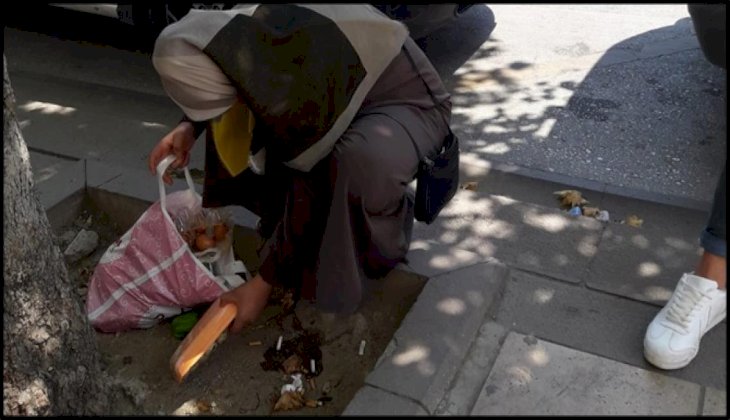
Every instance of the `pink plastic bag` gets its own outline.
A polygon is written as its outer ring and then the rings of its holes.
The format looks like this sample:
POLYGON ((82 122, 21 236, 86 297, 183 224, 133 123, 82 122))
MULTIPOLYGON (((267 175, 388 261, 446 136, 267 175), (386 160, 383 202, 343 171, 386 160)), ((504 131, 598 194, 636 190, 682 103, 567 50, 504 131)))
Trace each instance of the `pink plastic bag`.
POLYGON ((174 156, 168 156, 159 164, 157 169, 160 197, 121 238, 110 246, 102 257, 91 277, 86 304, 87 316, 92 326, 103 332, 115 332, 139 328, 150 328, 162 320, 179 314, 197 305, 212 302, 223 293, 242 284, 246 280, 235 273, 243 273, 247 279, 248 273, 242 262, 234 260, 233 255, 231 233, 221 248, 225 251, 206 255, 194 254, 178 231, 173 221, 176 214, 186 209, 196 211, 201 208, 202 198, 195 190, 189 171, 184 169, 188 189, 166 195, 162 175, 174 160, 174 156), (209 264, 209 269, 203 261, 209 264))

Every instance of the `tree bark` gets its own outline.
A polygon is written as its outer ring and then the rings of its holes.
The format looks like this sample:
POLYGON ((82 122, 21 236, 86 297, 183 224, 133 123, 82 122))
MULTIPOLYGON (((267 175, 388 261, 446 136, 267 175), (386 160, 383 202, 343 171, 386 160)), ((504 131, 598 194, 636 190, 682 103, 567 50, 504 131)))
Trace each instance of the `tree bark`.
POLYGON ((61 251, 54 243, 48 218, 35 192, 28 150, 15 115, 15 101, 7 70, 6 60, 4 56, 4 201, 4 282, 3 319, 4 415, 92 415, 109 414, 120 390, 119 385, 105 374, 93 331, 87 321, 80 299, 74 292, 61 251))

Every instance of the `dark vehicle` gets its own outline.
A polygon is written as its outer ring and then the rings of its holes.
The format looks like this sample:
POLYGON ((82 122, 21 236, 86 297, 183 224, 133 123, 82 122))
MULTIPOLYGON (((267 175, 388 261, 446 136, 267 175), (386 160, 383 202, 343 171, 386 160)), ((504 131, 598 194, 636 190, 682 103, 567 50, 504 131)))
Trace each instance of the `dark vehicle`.
MULTIPOLYGON (((148 35, 155 37, 166 26, 180 19, 192 9, 213 9, 224 10, 233 8, 239 3, 200 3, 178 2, 171 3, 143 2, 136 2, 129 4, 55 4, 53 5, 74 10, 98 14, 116 18, 125 23, 133 25, 148 35)), ((403 22, 408 27, 414 39, 418 39, 426 36, 462 15, 472 5, 462 4, 372 4, 378 9, 391 18, 403 22)))
POLYGON ((699 43, 704 54, 708 61, 715 65, 726 68, 726 4, 688 4, 688 10, 692 20, 699 43))

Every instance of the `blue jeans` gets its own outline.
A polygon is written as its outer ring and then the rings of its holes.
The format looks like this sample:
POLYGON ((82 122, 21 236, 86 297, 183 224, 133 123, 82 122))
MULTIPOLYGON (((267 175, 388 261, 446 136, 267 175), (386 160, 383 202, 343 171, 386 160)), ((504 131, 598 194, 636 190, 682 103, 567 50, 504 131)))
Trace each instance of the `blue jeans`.
POLYGON ((700 243, 704 250, 710 253, 721 257, 726 258, 726 232, 725 217, 726 213, 725 204, 726 195, 725 192, 726 182, 725 167, 719 179, 717 184, 711 211, 707 226, 700 236, 700 243))
MULTIPOLYGON (((705 58, 714 65, 726 69, 726 52, 725 48, 726 30, 726 4, 689 4, 688 8, 699 43, 705 58)), ((707 226, 700 236, 700 245, 709 253, 726 258, 725 194, 725 167, 716 186, 713 204, 707 226)))

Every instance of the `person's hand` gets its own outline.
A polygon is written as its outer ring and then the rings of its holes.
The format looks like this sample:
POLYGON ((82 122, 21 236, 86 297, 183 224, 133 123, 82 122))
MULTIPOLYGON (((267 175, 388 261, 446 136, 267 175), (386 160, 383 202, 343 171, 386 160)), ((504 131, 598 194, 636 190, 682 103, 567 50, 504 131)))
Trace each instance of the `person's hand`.
MULTIPOLYGON (((186 167, 190 159, 190 153, 195 141, 193 124, 184 120, 160 140, 158 144, 154 147, 148 158, 148 163, 151 174, 156 175, 156 167, 164 158, 171 154, 175 155, 176 159, 170 166, 172 168, 186 167)), ((172 184, 172 177, 167 173, 163 175, 163 181, 168 185, 172 184)))
POLYGON ((232 303, 236 305, 237 309, 237 315, 230 328, 231 333, 238 333, 245 327, 251 325, 260 315, 268 302, 268 298, 273 287, 268 283, 258 274, 251 280, 236 288, 221 295, 220 300, 221 305, 228 303, 232 303))

